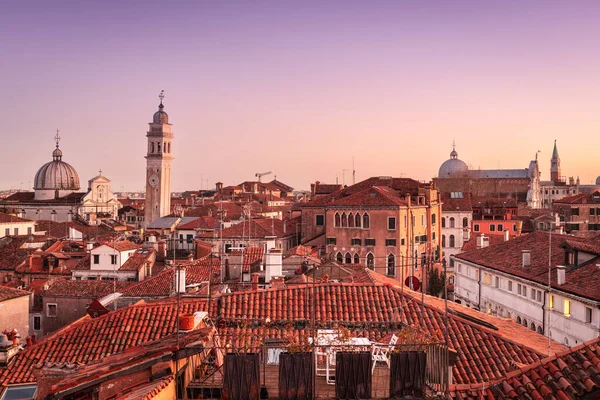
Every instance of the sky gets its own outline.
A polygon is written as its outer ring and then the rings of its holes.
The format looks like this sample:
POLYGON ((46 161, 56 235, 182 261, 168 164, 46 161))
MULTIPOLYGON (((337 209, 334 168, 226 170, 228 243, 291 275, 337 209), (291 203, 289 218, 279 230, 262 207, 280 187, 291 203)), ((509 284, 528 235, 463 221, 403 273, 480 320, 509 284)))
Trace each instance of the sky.
POLYGON ((583 184, 592 183, 600 173, 597 152, 600 142, 600 1, 517 0, 287 1, 15 1, 4 3, 0 19, 0 98, 3 171, 0 175, 0 189, 30 189, 37 169, 51 159, 56 129, 61 130, 63 159, 78 170, 83 190, 100 169, 112 180, 113 190, 144 190, 148 124, 157 108, 160 89, 165 91, 164 105, 174 129, 172 191, 214 188, 215 181, 229 185, 255 179, 254 173, 272 171, 277 179, 298 189, 308 189, 313 181, 350 184, 353 159, 357 181, 379 175, 408 177, 427 181, 434 177, 455 143, 460 158, 474 169, 525 168, 538 152, 543 179, 548 179, 553 143, 557 140, 563 175, 580 176, 583 184))

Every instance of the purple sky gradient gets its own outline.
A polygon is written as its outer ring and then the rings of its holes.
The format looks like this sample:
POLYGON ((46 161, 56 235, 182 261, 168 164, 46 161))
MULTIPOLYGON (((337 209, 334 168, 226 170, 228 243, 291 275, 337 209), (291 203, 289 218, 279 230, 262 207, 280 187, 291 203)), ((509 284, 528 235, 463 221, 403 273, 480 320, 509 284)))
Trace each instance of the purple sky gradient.
POLYGON ((600 143, 600 1, 556 1, 405 1, 263 1, 259 2, 47 1, 5 4, 0 15, 1 97, 4 172, 0 176, 0 188, 29 188, 37 169, 51 158, 55 128, 61 129, 64 159, 77 169, 83 185, 101 169, 113 182, 113 190, 143 190, 145 177, 146 130, 158 103, 158 92, 166 90, 165 105, 175 132, 173 190, 212 188, 217 180, 228 185, 254 179, 254 172, 270 170, 281 180, 299 189, 308 188, 311 181, 342 182, 344 169, 351 169, 354 155, 358 181, 373 175, 406 176, 429 181, 448 156, 455 138, 459 157, 475 168, 526 168, 538 149, 544 179, 548 179, 553 140, 557 138, 564 175, 580 175, 583 183, 591 183, 600 173, 596 150, 600 143))

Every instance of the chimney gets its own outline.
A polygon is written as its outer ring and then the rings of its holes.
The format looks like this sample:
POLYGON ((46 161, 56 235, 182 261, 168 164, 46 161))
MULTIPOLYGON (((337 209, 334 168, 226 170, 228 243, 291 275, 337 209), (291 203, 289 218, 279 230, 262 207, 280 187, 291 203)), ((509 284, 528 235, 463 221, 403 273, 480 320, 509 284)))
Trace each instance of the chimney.
POLYGON ((566 267, 564 266, 559 266, 561 265, 557 266, 557 281, 558 285, 564 285, 566 282, 566 276, 565 271, 566 273, 566 267))
POLYGON ((193 262, 194 260, 194 256, 193 252, 190 252, 187 257, 188 259, 188 261, 193 262))
POLYGON ((285 220, 282 221, 283 231, 284 235, 287 234, 287 225, 285 220))
POLYGON ((166 243, 162 240, 158 242, 157 247, 157 260, 160 261, 164 261, 166 257, 166 243))
POLYGON ((86 252, 90 253, 93 248, 94 247, 93 242, 87 242, 86 245, 86 252))
POLYGON ((9 340, 5 333, 0 333, 0 366, 7 366, 14 355, 15 356, 18 352, 19 347, 12 342, 12 340, 9 340))
POLYGON ((505 229, 503 233, 504 235, 504 240, 505 242, 509 240, 509 230, 507 229, 505 229))
POLYGON ((256 291, 258 290, 259 274, 257 273, 252 273, 251 276, 251 281, 252 283, 251 287, 252 291, 256 291))
POLYGON ((485 248, 489 246, 489 238, 484 235, 485 234, 480 234, 476 239, 476 243, 477 249, 485 248))
POLYGON ((528 267, 531 265, 531 257, 530 250, 522 250, 522 264, 523 268, 528 267))
POLYGON ((185 293, 186 291, 186 275, 185 268, 175 267, 174 274, 174 284, 173 291, 176 293, 185 293))
POLYGON ((270 281, 271 288, 278 289, 282 289, 286 287, 285 284, 284 277, 282 276, 273 276, 270 281))
POLYGON ((266 283, 270 283, 271 279, 277 276, 282 276, 282 249, 270 248, 266 256, 265 282, 266 283))

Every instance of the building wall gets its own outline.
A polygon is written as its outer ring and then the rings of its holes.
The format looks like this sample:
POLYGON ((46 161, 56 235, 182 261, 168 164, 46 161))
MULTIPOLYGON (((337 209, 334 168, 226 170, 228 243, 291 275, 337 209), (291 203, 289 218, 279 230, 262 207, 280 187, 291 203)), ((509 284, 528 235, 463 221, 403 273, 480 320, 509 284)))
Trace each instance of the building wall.
POLYGON ((120 252, 106 245, 102 245, 94 249, 90 252, 90 270, 96 270, 111 271, 114 269, 118 270, 128 259, 132 255, 135 253, 135 250, 131 250, 120 252), (94 264, 94 255, 99 255, 99 264, 94 264), (112 256, 117 256, 116 264, 112 264, 112 256))
POLYGON ((29 221, 27 222, 20 222, 4 223, 0 223, 0 238, 5 236, 14 235, 20 235, 33 234, 35 231, 35 221, 29 221))
POLYGON ((597 337, 600 332, 600 316, 599 303, 576 297, 552 288, 549 293, 547 287, 541 284, 483 267, 457 260, 455 270, 455 299, 466 306, 501 317, 510 318, 518 322, 567 346, 574 346, 597 337), (570 300, 570 315, 565 315, 564 300, 570 300), (592 310, 592 322, 586 322, 586 307, 592 310), (553 307, 548 314, 549 294, 553 297, 552 303, 553 307))
POLYGON ((567 232, 578 231, 600 230, 600 202, 598 203, 566 204, 555 203, 554 207, 559 212, 560 220, 564 225, 567 232), (592 216, 592 208, 594 214, 592 216))
POLYGON ((302 219, 301 242, 305 243, 304 242, 324 233, 325 231, 325 225, 327 222, 323 225, 319 226, 316 223, 317 215, 321 215, 325 216, 325 208, 302 208, 302 219))
POLYGON ((451 256, 460 253, 464 243, 470 239, 471 235, 471 224, 473 215, 471 211, 442 211, 442 216, 445 220, 441 228, 443 239, 439 240, 442 245, 443 258, 447 264, 447 271, 450 277, 452 277, 454 270, 454 262, 451 256), (454 246, 450 246, 451 242, 450 238, 453 234, 454 238, 454 246), (454 227, 452 227, 451 219, 454 218, 454 227), (463 222, 466 217, 466 228, 463 222))
POLYGON ((21 336, 21 342, 25 343, 25 337, 29 334, 30 326, 29 315, 31 296, 27 295, 0 302, 0 332, 6 329, 10 330, 17 329, 21 336))
POLYGON ((64 327, 78 319, 86 315, 87 308, 92 301, 92 298, 76 297, 65 297, 59 296, 43 295, 42 298, 43 302, 42 317, 42 327, 41 336, 46 336, 64 327), (48 305, 51 304, 56 304, 56 316, 50 316, 48 305))
POLYGON ((66 204, 62 203, 52 204, 29 204, 23 203, 14 205, 15 209, 21 210, 25 210, 25 212, 21 214, 21 217, 35 221, 44 220, 52 220, 58 222, 68 222, 73 220, 73 216, 77 214, 79 204, 66 204), (54 210, 55 214, 52 214, 54 210))
POLYGON ((472 228, 471 232, 475 235, 479 235, 483 234, 487 236, 490 235, 504 235, 504 230, 508 230, 510 238, 521 235, 522 225, 522 221, 509 219, 505 220, 499 220, 472 220, 472 228))

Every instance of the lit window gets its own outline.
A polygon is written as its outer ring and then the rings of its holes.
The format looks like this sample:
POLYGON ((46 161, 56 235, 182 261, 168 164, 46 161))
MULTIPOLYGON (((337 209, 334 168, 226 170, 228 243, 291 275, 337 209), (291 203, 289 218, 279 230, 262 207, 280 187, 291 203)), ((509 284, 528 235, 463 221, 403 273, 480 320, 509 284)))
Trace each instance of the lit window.
POLYGON ((565 299, 564 302, 564 307, 563 314, 568 317, 570 316, 570 300, 565 299))
POLYGON ((553 295, 549 295, 549 306, 548 304, 549 309, 553 309, 554 307, 554 297, 553 295))

